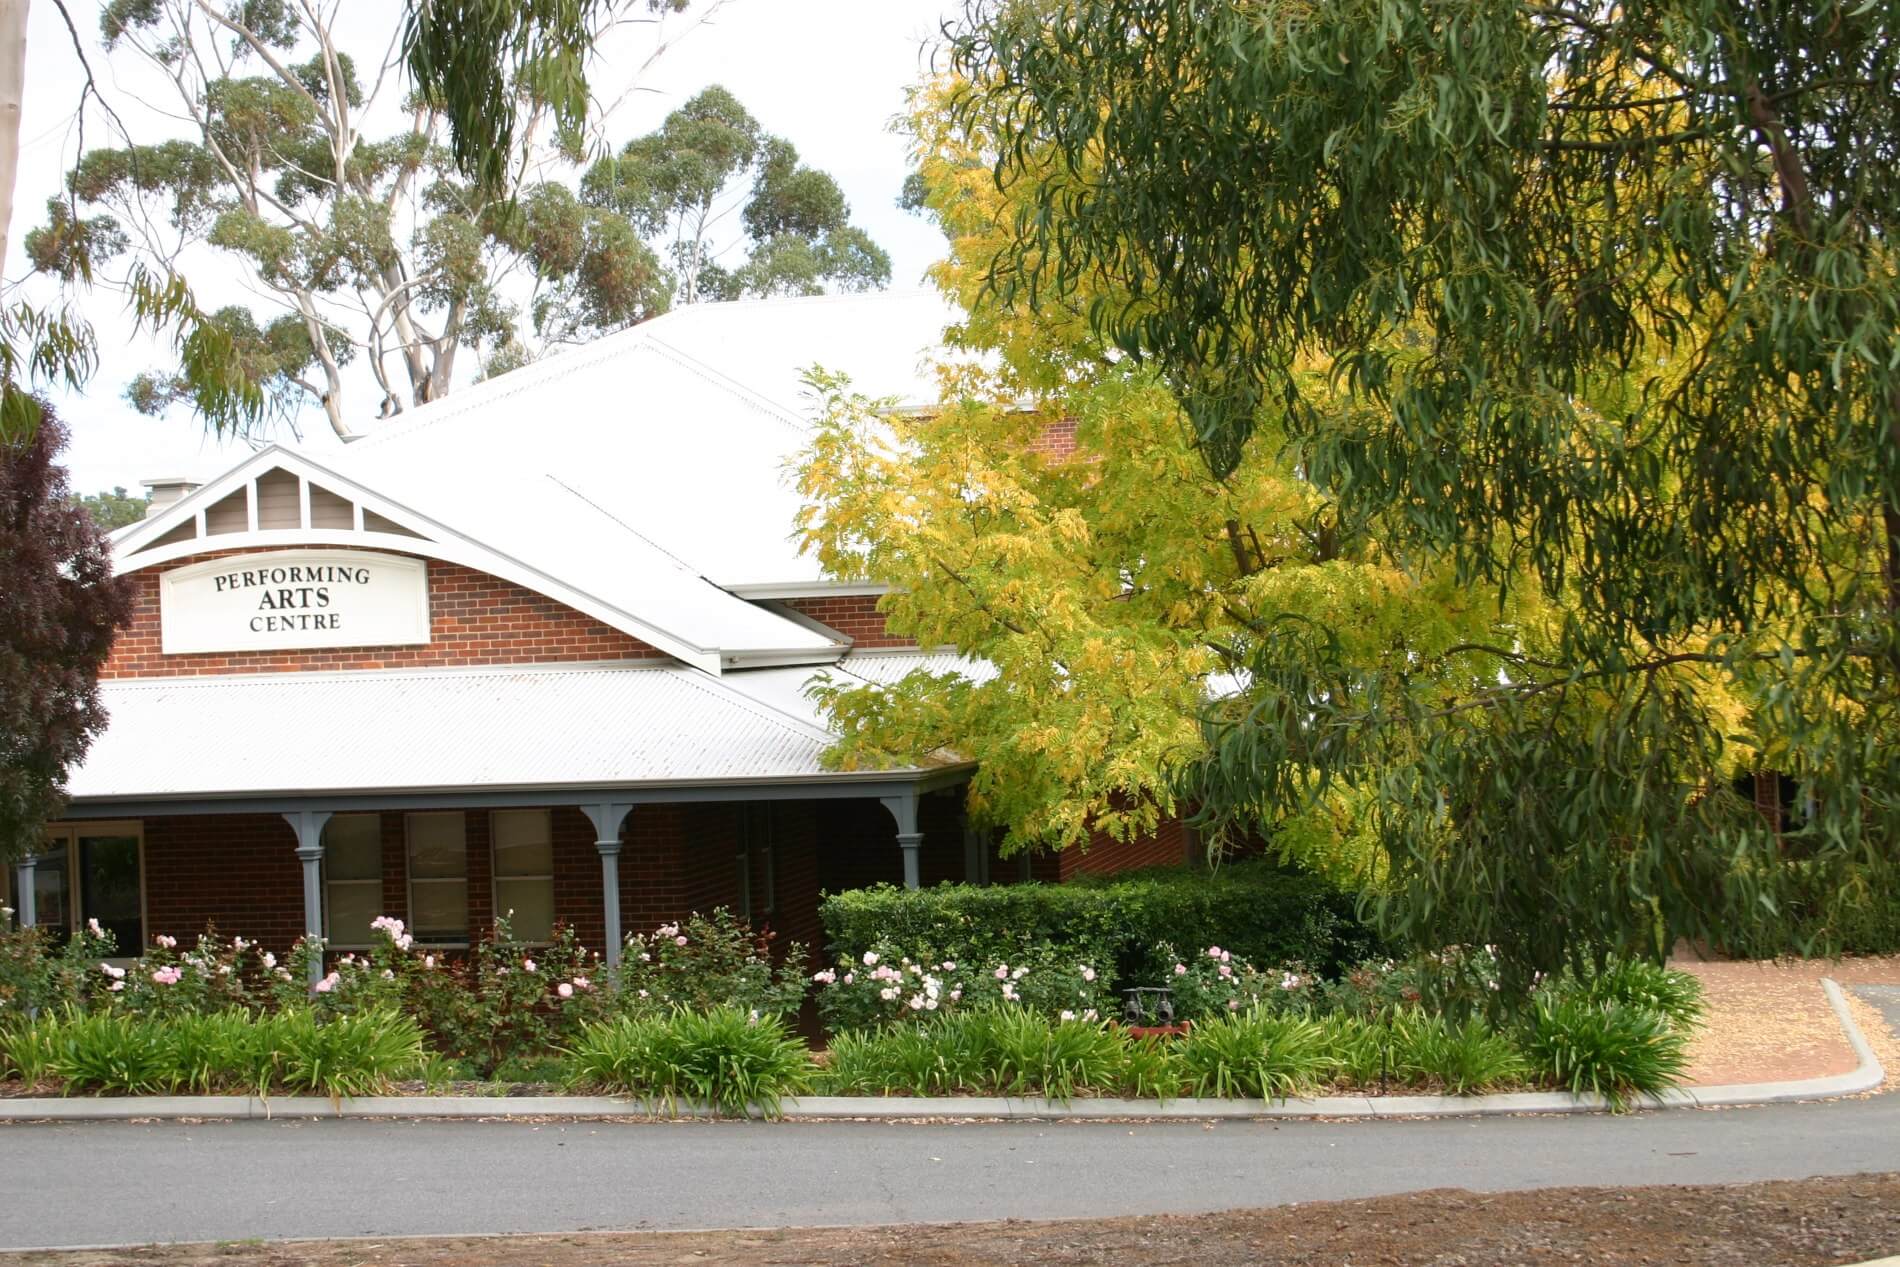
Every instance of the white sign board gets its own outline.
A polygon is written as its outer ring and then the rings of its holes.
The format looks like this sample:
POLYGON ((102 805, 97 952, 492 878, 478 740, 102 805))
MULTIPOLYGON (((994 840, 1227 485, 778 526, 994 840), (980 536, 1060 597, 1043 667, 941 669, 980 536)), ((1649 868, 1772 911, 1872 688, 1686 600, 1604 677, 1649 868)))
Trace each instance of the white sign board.
POLYGON ((163 573, 160 582, 161 647, 165 654, 208 652, 424 644, 430 640, 427 570, 424 560, 398 555, 346 550, 284 550, 228 557, 163 573))

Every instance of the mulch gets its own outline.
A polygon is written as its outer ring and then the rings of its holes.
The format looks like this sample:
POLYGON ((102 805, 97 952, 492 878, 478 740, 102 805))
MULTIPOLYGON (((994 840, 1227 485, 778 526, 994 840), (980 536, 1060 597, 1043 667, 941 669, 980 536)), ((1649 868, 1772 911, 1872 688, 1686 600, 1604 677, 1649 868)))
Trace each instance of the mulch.
POLYGON ((1015 1264, 1146 1264, 1200 1267, 1375 1267, 1523 1267, 1527 1264, 1585 1263, 1597 1267, 1684 1264, 1700 1267, 1831 1267, 1900 1252, 1900 1173, 1741 1185, 1555 1189, 1499 1194, 1438 1190, 1393 1197, 1200 1215, 866 1228, 307 1242, 267 1245, 247 1243, 24 1255, 0 1253, 0 1263, 43 1267, 562 1267, 630 1267, 661 1264, 718 1263, 746 1267, 777 1265, 915 1264, 924 1267, 1004 1267, 1015 1264))

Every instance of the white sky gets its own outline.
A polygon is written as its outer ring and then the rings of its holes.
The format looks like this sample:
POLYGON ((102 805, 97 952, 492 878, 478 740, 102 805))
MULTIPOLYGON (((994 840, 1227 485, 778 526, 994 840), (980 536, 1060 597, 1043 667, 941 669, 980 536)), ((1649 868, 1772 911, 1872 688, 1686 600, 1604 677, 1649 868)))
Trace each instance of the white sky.
MULTIPOLYGON (((668 112, 710 83, 727 86, 767 130, 791 140, 806 163, 833 174, 845 191, 855 220, 892 255, 894 288, 916 287, 945 244, 933 225, 894 206, 906 169, 906 143, 887 126, 927 64, 928 44, 957 0, 728 0, 725 9, 666 51, 610 120, 606 137, 614 147, 657 126, 668 112)), ((165 350, 133 336, 118 295, 98 291, 76 296, 76 306, 98 331, 102 365, 82 395, 55 396, 55 406, 73 434, 66 458, 75 491, 93 492, 121 484, 137 495, 142 478, 214 470, 240 450, 214 436, 182 407, 159 419, 141 416, 120 395, 134 374, 166 363, 165 350)), ((20 242, 37 225, 76 155, 74 111, 84 77, 56 8, 43 0, 31 8, 20 164, 5 276, 16 281, 28 272, 20 242)), ((181 133, 163 114, 165 86, 142 76, 130 51, 109 58, 97 46, 96 24, 83 2, 69 4, 108 102, 142 142, 181 133)), ((185 257, 184 270, 201 305, 208 309, 244 299, 238 264, 207 249, 185 257)), ((340 40, 362 66, 380 54, 399 8, 394 0, 340 0, 346 17, 381 38, 340 40)), ((642 31, 592 73, 591 86, 601 100, 614 101, 626 70, 651 47, 642 31)), ((316 448, 335 442, 320 410, 310 408, 297 420, 305 442, 316 448)), ((90 111, 85 134, 92 145, 115 143, 97 111, 90 111)), ((39 303, 55 297, 56 289, 35 278, 20 292, 39 303)), ((356 389, 351 404, 374 408, 375 393, 356 389)), ((474 357, 464 353, 457 370, 474 370, 474 357)), ((372 415, 354 419, 359 429, 374 425, 372 415)))

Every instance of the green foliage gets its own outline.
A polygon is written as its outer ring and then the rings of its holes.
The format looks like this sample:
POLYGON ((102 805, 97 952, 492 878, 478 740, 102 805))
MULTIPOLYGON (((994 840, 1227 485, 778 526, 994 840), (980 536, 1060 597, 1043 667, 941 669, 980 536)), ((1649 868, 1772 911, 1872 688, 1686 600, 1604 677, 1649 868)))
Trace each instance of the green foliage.
MULTIPOLYGON (((1603 11, 1498 5, 1446 17, 1423 0, 1205 5, 1191 0, 1002 0, 974 7, 951 41, 952 115, 966 135, 993 139, 994 177, 1017 207, 983 276, 996 306, 1087 325, 1168 386, 1215 475, 1240 471, 1260 446, 1289 457, 1344 529, 1368 533, 1415 574, 1446 567, 1484 603, 1532 599, 1553 614, 1414 656, 1368 658, 1350 622, 1273 617, 1247 647, 1248 690, 1209 711, 1202 759, 1176 789, 1220 819, 1250 823, 1306 808, 1335 788, 1374 789, 1369 825, 1386 859, 1381 926, 1418 944, 1496 943, 1506 999, 1521 1005, 1537 975, 1622 954, 1660 959, 1677 938, 1744 938, 1797 892, 1784 845, 1834 881, 1892 863, 1900 829, 1900 624, 1900 274, 1893 251, 1900 192, 1888 155, 1900 141, 1900 9, 1814 0, 1747 6, 1680 0, 1603 11), (1792 775, 1807 808, 1780 838, 1731 784, 1757 768, 1792 775)), ((1840 922, 1822 921, 1814 948, 1837 948, 1840 922)))
MULTIPOLYGON (((380 391, 379 418, 440 397, 453 388, 458 349, 487 353, 491 374, 554 342, 589 338, 664 313, 677 290, 694 299, 701 263, 728 280, 792 268, 766 259, 715 265, 706 222, 711 197, 750 171, 758 126, 723 89, 704 94, 621 155, 618 184, 652 196, 582 204, 569 187, 587 155, 585 62, 596 36, 619 20, 620 4, 606 0, 410 3, 401 36, 418 91, 400 113, 401 131, 366 136, 364 121, 390 116, 378 96, 397 76, 359 77, 358 66, 382 65, 383 45, 352 53, 338 43, 346 27, 326 11, 267 0, 222 7, 116 1, 102 14, 102 32, 114 59, 142 59, 178 92, 173 107, 194 126, 192 139, 93 148, 80 154, 68 178, 69 199, 49 204, 49 222, 28 236, 35 267, 68 282, 88 278, 92 267, 126 255, 133 275, 202 242, 242 266, 268 307, 226 310, 211 330, 178 348, 176 362, 139 375, 127 395, 144 411, 186 404, 220 424, 259 421, 264 400, 283 413, 314 404, 345 437, 370 418, 343 367, 359 359, 380 391), (692 262, 666 266, 645 239, 678 234, 657 224, 662 207, 685 213, 698 208, 692 262), (735 155, 719 129, 740 134, 735 155)), ((804 289, 867 284, 865 266, 882 252, 852 227, 840 199, 834 223, 809 240, 804 289)), ((661 17, 685 9, 684 0, 646 0, 661 17)), ((827 184, 829 177, 797 167, 784 179, 827 184)), ((655 57, 678 37, 655 30, 655 57)), ((763 293, 771 280, 734 282, 763 293)), ((871 284, 888 281, 887 259, 871 284)))
POLYGON ((1544 1081, 1575 1094, 1600 1094, 1615 1107, 1626 1107, 1635 1096, 1658 1094, 1679 1080, 1687 1067, 1687 1036, 1659 1014, 1615 1003, 1600 1004, 1581 997, 1542 996, 1536 998, 1524 1024, 1523 1050, 1534 1072, 1544 1081))
POLYGON ((1036 946, 1058 946, 1077 961, 1112 968, 1114 979, 1121 985, 1166 985, 1175 959, 1156 955, 1160 943, 1195 948, 1220 947, 1254 964, 1302 963, 1325 974, 1372 954, 1378 943, 1353 915, 1354 899, 1319 879, 1256 862, 1230 864, 1212 872, 1197 867, 1167 868, 1060 885, 1024 884, 1001 886, 939 885, 913 891, 883 886, 827 895, 819 907, 829 943, 839 957, 855 960, 884 941, 925 962, 1015 963, 1036 946))
POLYGON ((1018 1007, 1004 1006, 941 1015, 872 1031, 847 1031, 835 1036, 815 1085, 823 1094, 916 1095, 962 1094, 1040 1096, 1065 1102, 1079 1094, 1128 1094, 1165 1098, 1178 1092, 1182 1074, 1172 1048, 1156 1040, 1131 1040, 1121 1031, 1100 1021, 1056 1020, 1018 1007))
POLYGON ((673 1110, 681 1100, 733 1116, 744 1116, 755 1109, 768 1117, 777 1116, 781 1098, 808 1086, 814 1067, 807 1049, 776 1017, 753 1017, 735 1008, 721 1007, 704 1012, 675 1011, 665 1016, 621 1017, 584 1027, 568 1053, 570 1077, 575 1083, 624 1094, 673 1110))
POLYGON ((881 941, 856 958, 841 958, 834 967, 814 974, 819 1010, 833 1031, 913 1022, 935 1016, 1010 1007, 1048 1018, 1093 1020, 1115 1012, 1109 975, 1063 946, 1042 942, 1021 947, 1010 960, 976 959, 912 960, 895 942, 881 941))
POLYGON ((1670 1025, 1685 1032, 1693 1029, 1704 1011, 1703 992, 1700 981, 1690 973, 1666 969, 1643 960, 1615 960, 1586 977, 1562 979, 1550 987, 1560 994, 1604 1006, 1617 1005, 1662 1016, 1670 1025))
POLYGON ((1313 1089, 1323 1080, 1327 1071, 1326 1036, 1318 1023, 1304 1017, 1280 1016, 1257 1010, 1217 1018, 1194 1026, 1180 1044, 1180 1060, 1186 1084, 1194 1096, 1281 1099, 1313 1089))
POLYGON ((387 1010, 322 1021, 306 1010, 262 1016, 240 1011, 178 1016, 144 1015, 107 1011, 49 1019, 5 1040, 8 1061, 21 1070, 58 1080, 67 1092, 138 1095, 176 1093, 316 1093, 332 1097, 370 1095, 386 1089, 391 1079, 410 1073, 421 1062, 421 1032, 412 1021, 387 1010))
POLYGON ((1499 1032, 1476 1016, 1453 1022, 1441 1016, 1416 1012, 1390 1020, 1393 1062, 1401 1076, 1408 1075, 1440 1085, 1446 1093, 1454 1095, 1479 1094, 1519 1080, 1529 1068, 1510 1036, 1499 1032))
POLYGON ((101 533, 107 533, 140 521, 144 518, 149 502, 147 498, 133 496, 122 486, 116 486, 109 491, 81 495, 76 498, 76 504, 87 513, 101 533))
POLYGON ((757 932, 721 906, 709 914, 695 913, 683 922, 662 925, 649 934, 629 933, 623 948, 618 1007, 625 1009, 703 1011, 723 1006, 750 1013, 788 1015, 797 1013, 807 990, 808 951, 800 943, 791 943, 780 957, 773 954, 774 933, 757 932))

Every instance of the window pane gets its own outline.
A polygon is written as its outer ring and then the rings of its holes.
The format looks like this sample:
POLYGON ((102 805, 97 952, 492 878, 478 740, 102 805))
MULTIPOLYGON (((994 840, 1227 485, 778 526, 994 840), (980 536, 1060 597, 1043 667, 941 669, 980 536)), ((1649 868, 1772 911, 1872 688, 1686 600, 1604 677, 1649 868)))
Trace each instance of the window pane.
POLYGON ((466 874, 466 854, 463 816, 461 812, 409 814, 407 823, 410 875, 415 878, 463 878, 466 874))
MULTIPOLYGON (((63 934, 71 927, 69 896, 68 856, 63 847, 56 854, 40 856, 34 870, 35 918, 38 926, 52 928, 63 934)), ((119 946, 119 950, 136 955, 142 947, 136 942, 132 947, 119 946)))
POLYGON ((495 870, 496 876, 547 876, 552 874, 551 817, 547 810, 506 810, 497 812, 493 819, 495 870))
POLYGON ((138 954, 144 943, 140 881, 139 841, 135 836, 80 837, 79 842, 81 874, 81 918, 96 919, 104 930, 113 936, 117 949, 123 954, 138 954))
POLYGON ((357 879, 364 880, 380 878, 381 864, 380 815, 375 814, 334 815, 325 825, 323 833, 325 875, 330 879, 343 880, 357 879))
POLYGON ((551 879, 506 879, 495 882, 497 912, 505 914, 512 910, 510 925, 516 939, 529 942, 546 942, 551 940, 554 916, 553 905, 553 885, 551 879))
POLYGON ((411 910, 414 936, 426 940, 465 941, 468 931, 466 882, 458 881, 418 881, 411 886, 411 910))
POLYGON ((331 944, 344 947, 373 945, 375 940, 370 925, 381 913, 381 887, 377 882, 354 882, 332 883, 328 889, 328 933, 331 944))

